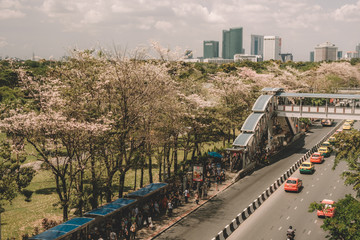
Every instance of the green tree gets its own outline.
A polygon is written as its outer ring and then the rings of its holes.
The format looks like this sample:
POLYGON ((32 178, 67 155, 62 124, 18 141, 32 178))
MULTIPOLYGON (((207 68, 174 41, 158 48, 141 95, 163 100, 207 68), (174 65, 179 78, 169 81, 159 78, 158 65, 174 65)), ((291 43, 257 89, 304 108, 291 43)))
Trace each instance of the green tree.
MULTIPOLYGON (((325 231, 329 231, 329 235, 326 237, 332 240, 336 240, 340 239, 345 240, 349 240, 360 239, 360 202, 350 195, 346 195, 345 198, 339 200, 334 206, 336 210, 334 218, 327 218, 325 219, 321 228, 325 230, 325 231)), ((321 204, 314 202, 309 205, 309 212, 312 212, 316 210, 320 210, 325 207, 321 204)))
POLYGON ((352 185, 354 190, 357 191, 357 196, 360 197, 360 163, 359 159, 360 153, 360 132, 356 130, 351 130, 353 131, 340 133, 336 137, 335 147, 336 149, 336 156, 333 168, 334 169, 336 168, 340 161, 345 161, 348 166, 348 170, 343 172, 341 176, 345 178, 345 185, 352 185))

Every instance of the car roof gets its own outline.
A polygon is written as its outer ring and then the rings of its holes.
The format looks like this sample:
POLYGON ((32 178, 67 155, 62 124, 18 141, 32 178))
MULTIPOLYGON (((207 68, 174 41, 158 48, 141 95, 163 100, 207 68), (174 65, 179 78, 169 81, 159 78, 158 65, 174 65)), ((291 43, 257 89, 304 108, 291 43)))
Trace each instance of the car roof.
POLYGON ((322 153, 318 152, 314 152, 313 155, 315 154, 319 154, 320 155, 322 153))
POLYGON ((310 162, 304 162, 301 164, 313 164, 310 162))
POLYGON ((320 147, 319 150, 327 150, 327 147, 320 147))
POLYGON ((325 199, 320 202, 323 204, 334 204, 335 202, 333 200, 325 199))
POLYGON ((301 180, 299 178, 289 177, 288 180, 301 180))

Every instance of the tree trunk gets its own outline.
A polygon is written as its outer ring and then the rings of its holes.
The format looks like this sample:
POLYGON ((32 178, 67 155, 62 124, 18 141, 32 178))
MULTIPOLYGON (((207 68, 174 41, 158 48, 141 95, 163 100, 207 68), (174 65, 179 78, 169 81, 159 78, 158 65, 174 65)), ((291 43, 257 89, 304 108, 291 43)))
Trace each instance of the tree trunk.
POLYGON ((96 178, 96 172, 95 163, 95 159, 93 158, 92 157, 90 162, 91 164, 91 177, 92 193, 92 197, 90 198, 90 202, 92 209, 94 209, 98 207, 98 203, 99 191, 98 182, 96 178))
MULTIPOLYGON (((159 169, 159 182, 162 182, 162 157, 158 156, 158 161, 159 167, 158 165, 159 169)), ((160 154, 159 152, 158 154, 160 154)))
POLYGON ((167 171, 168 179, 170 178, 171 174, 171 170, 170 155, 170 147, 168 147, 166 157, 167 167, 167 171))
POLYGON ((124 186, 125 182, 125 178, 126 172, 120 172, 119 185, 119 192, 118 197, 121 198, 123 197, 124 186))
POLYGON ((166 145, 164 145, 163 158, 163 167, 164 181, 166 180, 165 173, 166 175, 166 156, 167 154, 166 149, 166 145))
POLYGON ((137 168, 135 168, 135 172, 134 181, 134 185, 133 190, 137 189, 136 188, 137 180, 137 168))
POLYGON ((106 202, 109 203, 112 201, 112 184, 113 174, 112 176, 108 176, 106 180, 105 190, 105 194, 106 202))
POLYGON ((152 159, 151 154, 148 153, 148 157, 149 167, 148 171, 149 173, 149 182, 152 183, 153 183, 152 168, 152 159))
POLYGON ((176 175, 178 171, 178 153, 177 155, 178 147, 178 137, 177 134, 174 140, 174 148, 173 152, 174 156, 174 174, 176 175))
POLYGON ((140 188, 142 188, 144 183, 144 160, 146 159, 142 159, 141 165, 141 169, 140 184, 140 188))

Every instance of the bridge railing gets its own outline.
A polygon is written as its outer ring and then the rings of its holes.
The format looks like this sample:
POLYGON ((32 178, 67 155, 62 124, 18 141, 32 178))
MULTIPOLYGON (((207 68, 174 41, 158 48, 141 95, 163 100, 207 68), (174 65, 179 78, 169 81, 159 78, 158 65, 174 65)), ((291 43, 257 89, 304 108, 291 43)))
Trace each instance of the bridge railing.
POLYGON ((359 114, 360 116, 360 108, 356 107, 348 107, 342 106, 344 107, 334 106, 318 106, 302 105, 304 106, 296 105, 278 105, 277 110, 278 111, 288 112, 309 113, 314 113, 335 114, 359 114))

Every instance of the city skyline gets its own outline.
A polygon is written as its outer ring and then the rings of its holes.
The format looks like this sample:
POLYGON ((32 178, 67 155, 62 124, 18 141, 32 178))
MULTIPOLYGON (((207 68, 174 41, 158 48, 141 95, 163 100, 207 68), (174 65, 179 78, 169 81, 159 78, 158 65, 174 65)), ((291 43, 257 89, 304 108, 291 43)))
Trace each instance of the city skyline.
POLYGON ((67 54, 69 49, 77 48, 81 49, 102 48, 112 50, 115 46, 127 51, 132 50, 140 46, 149 46, 151 41, 157 41, 163 46, 172 49, 181 48, 185 53, 185 49, 192 49, 195 57, 201 57, 203 53, 203 40, 212 40, 222 42, 222 30, 239 27, 243 27, 243 47, 248 55, 250 51, 251 35, 273 35, 282 37, 282 52, 289 52, 293 53, 295 61, 308 61, 310 52, 319 44, 327 41, 335 44, 341 52, 355 51, 355 47, 360 43, 360 32, 356 29, 360 22, 360 0, 346 0, 340 1, 318 0, 314 1, 306 0, 300 2, 293 0, 284 0, 280 2, 273 0, 236 0, 227 2, 211 0, 185 0, 180 2, 172 0, 135 0, 131 1, 119 0, 80 0, 75 2, 68 0, 31 0, 27 1, 15 0, 0 0, 0 57, 16 57, 26 59, 32 58, 33 54, 42 58, 59 58, 67 54))

